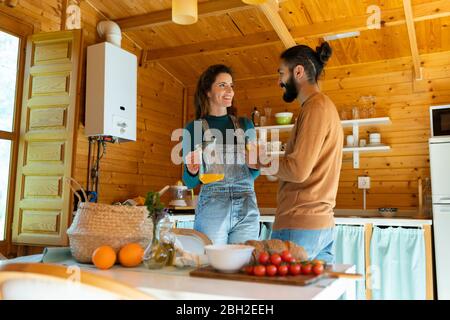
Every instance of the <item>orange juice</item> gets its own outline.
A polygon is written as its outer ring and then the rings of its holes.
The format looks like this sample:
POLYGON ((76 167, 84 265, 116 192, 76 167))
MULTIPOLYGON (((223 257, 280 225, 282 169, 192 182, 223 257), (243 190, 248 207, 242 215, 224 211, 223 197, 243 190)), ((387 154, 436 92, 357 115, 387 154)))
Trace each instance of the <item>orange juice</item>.
POLYGON ((200 174, 199 178, 202 183, 205 184, 206 184, 223 180, 224 179, 224 175, 223 173, 221 174, 200 174))

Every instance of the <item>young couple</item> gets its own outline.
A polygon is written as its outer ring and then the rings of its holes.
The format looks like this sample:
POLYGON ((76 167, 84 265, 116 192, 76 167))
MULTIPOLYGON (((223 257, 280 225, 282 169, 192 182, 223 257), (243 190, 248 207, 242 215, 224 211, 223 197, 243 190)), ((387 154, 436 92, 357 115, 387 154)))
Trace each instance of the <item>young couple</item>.
MULTIPOLYGON (((294 241, 308 252, 308 259, 319 259, 330 263, 334 262, 332 248, 334 236, 334 225, 333 210, 335 203, 342 160, 343 133, 338 113, 334 104, 327 96, 320 92, 317 82, 332 53, 331 47, 325 42, 314 50, 308 46, 300 45, 290 48, 281 54, 278 81, 284 92, 283 98, 288 104, 297 100, 301 107, 286 148, 285 156, 279 159, 277 176, 280 180, 279 184, 276 215, 271 238, 294 241)), ((201 183, 199 175, 200 167, 198 155, 194 150, 198 142, 203 140, 203 134, 210 129, 222 133, 222 137, 227 137, 227 130, 251 132, 248 140, 256 140, 252 122, 246 118, 236 118, 233 106, 233 81, 231 69, 223 65, 215 65, 209 67, 201 76, 197 85, 195 96, 196 119, 187 125, 183 139, 183 158, 185 162, 183 180, 190 189, 202 184, 196 212, 194 228, 208 236, 214 244, 241 243, 259 238, 259 212, 254 187, 254 181, 259 175, 262 164, 236 163, 224 165, 224 178, 216 182, 205 184, 201 183), (202 127, 200 138, 194 135, 195 122, 202 127)), ((236 146, 236 139, 226 139, 223 143, 227 146, 236 146)))

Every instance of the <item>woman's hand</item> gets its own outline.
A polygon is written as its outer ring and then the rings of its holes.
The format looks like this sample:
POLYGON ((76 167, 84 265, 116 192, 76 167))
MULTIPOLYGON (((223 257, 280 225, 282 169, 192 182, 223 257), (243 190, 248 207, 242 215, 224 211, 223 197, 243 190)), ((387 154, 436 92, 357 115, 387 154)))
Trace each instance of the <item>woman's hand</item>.
POLYGON ((185 159, 185 162, 188 170, 191 175, 197 175, 199 171, 200 167, 200 157, 198 152, 194 151, 193 151, 189 153, 188 154, 185 159))

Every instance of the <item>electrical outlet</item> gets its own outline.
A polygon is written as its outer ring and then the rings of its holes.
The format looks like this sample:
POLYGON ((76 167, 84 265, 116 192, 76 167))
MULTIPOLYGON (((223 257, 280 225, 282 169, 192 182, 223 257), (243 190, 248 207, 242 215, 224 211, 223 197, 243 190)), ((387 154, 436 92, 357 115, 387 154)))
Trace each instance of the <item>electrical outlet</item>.
POLYGON ((362 177, 358 177, 358 188, 361 189, 370 189, 370 177, 364 176, 360 176, 362 177))

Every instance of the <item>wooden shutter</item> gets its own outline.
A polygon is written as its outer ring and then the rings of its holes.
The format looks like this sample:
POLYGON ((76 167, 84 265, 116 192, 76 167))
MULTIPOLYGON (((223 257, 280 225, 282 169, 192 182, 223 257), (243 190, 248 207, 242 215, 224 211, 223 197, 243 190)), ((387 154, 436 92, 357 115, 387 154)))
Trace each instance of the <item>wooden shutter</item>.
POLYGON ((78 118, 78 100, 80 69, 82 57, 82 30, 73 30, 38 34, 28 37, 24 81, 24 91, 21 115, 21 122, 13 223, 12 241, 17 244, 40 245, 67 245, 66 231, 71 215, 71 193, 63 179, 72 175, 78 118))

